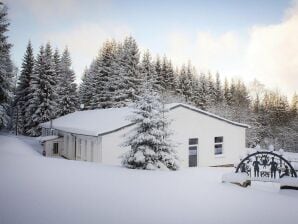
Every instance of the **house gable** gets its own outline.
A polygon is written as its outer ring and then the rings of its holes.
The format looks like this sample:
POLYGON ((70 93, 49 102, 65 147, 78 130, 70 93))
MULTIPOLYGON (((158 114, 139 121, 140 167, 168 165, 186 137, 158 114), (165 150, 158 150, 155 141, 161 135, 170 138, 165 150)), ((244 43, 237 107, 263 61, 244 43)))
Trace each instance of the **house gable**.
POLYGON ((228 123, 232 125, 238 126, 244 128, 248 128, 251 126, 244 124, 240 123, 229 120, 216 115, 208 112, 206 111, 201 110, 195 107, 184 104, 177 104, 170 108, 170 110, 173 110, 179 107, 180 107, 196 112, 210 117, 228 123))

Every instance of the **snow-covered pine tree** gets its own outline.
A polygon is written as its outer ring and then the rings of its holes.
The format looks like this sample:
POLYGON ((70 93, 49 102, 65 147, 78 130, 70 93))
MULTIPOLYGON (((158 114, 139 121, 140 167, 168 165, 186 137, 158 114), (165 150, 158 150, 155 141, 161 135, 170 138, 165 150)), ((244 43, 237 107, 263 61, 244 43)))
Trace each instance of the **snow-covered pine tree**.
POLYGON ((290 108, 292 117, 293 117, 295 118, 298 114, 298 94, 295 92, 292 98, 291 104, 290 108))
POLYGON ((175 91, 175 75, 173 67, 171 61, 166 58, 166 56, 163 57, 162 66, 162 74, 164 78, 163 79, 162 85, 164 89, 170 92, 174 93, 175 91))
POLYGON ((31 91, 30 83, 33 75, 34 61, 33 49, 30 41, 29 41, 23 60, 21 73, 19 78, 19 82, 17 88, 15 101, 16 103, 16 110, 18 114, 15 122, 17 122, 18 130, 19 133, 22 134, 26 133, 27 129, 26 124, 27 123, 26 110, 28 103, 31 91))
POLYGON ((30 86, 31 86, 32 90, 30 98, 27 109, 26 117, 31 117, 31 119, 28 119, 28 128, 27 134, 31 136, 36 136, 40 135, 41 128, 38 125, 43 122, 49 121, 49 120, 54 118, 56 105, 55 100, 55 87, 56 83, 54 70, 52 50, 50 45, 51 44, 47 43, 46 47, 41 47, 35 63, 34 70, 30 86))
POLYGON ((94 78, 96 61, 95 59, 91 64, 89 68, 86 68, 83 74, 82 81, 82 82, 79 87, 79 94, 80 104, 83 105, 83 109, 92 109, 91 104, 91 100, 94 94, 96 86, 95 87, 94 78))
POLYGON ((180 89, 181 85, 180 84, 180 75, 178 67, 176 67, 174 71, 174 86, 175 94, 181 96, 182 96, 182 89, 180 89))
POLYGON ((201 108, 201 102, 200 89, 199 82, 197 78, 194 78, 192 82, 192 93, 190 99, 191 102, 197 107, 201 108))
POLYGON ((41 92, 40 81, 40 73, 44 73, 45 71, 44 65, 45 63, 45 57, 44 46, 41 46, 38 54, 35 61, 34 66, 33 73, 31 78, 29 87, 30 89, 26 106, 26 130, 25 134, 31 136, 37 136, 40 134, 40 130, 38 126, 40 121, 39 120, 35 115, 33 118, 33 116, 37 110, 40 110, 39 105, 40 107, 40 96, 41 92))
POLYGON ((126 167, 134 169, 149 169, 147 170, 162 169, 177 170, 179 167, 179 163, 174 146, 169 137, 171 133, 169 130, 170 121, 167 117, 167 112, 157 93, 153 89, 149 84, 144 87, 144 93, 140 96, 135 104, 134 116, 131 118, 131 122, 136 125, 132 133, 124 144, 124 146, 128 146, 131 148, 128 152, 124 154, 122 164, 126 167))
POLYGON ((41 117, 41 122, 44 122, 54 118, 56 112, 55 109, 57 108, 55 100, 56 100, 57 94, 56 96, 57 77, 55 77, 54 62, 53 57, 52 48, 49 42, 48 42, 45 47, 45 72, 40 74, 40 80, 41 94, 42 92, 41 98, 41 102, 40 106, 42 112, 40 113, 41 117))
POLYGON ((180 71, 179 80, 179 90, 180 90, 182 95, 184 96, 186 101, 188 102, 190 99, 192 91, 191 86, 191 79, 190 81, 189 76, 188 69, 184 66, 186 65, 183 65, 180 71))
POLYGON ((206 110, 208 101, 208 94, 207 96, 208 90, 208 86, 207 81, 205 75, 203 73, 199 75, 198 82, 198 93, 196 93, 198 99, 196 105, 201 109, 206 110))
POLYGON ((113 102, 116 90, 114 85, 115 73, 113 69, 113 62, 115 61, 116 53, 116 45, 115 41, 108 41, 104 43, 100 53, 95 62, 93 79, 95 87, 94 91, 95 91, 90 103, 92 109, 99 108, 109 108, 113 106, 113 102))
POLYGON ((119 75, 121 83, 120 91, 117 91, 118 96, 118 100, 123 102, 127 105, 136 100, 136 98, 140 93, 141 89, 141 85, 142 79, 139 72, 139 51, 137 43, 133 37, 129 36, 130 37, 126 37, 121 47, 121 54, 119 60, 119 75))
POLYGON ((8 43, 6 34, 8 30, 9 24, 7 17, 7 8, 1 1, 0 3, 0 59, 0 129, 8 126, 10 121, 10 117, 9 110, 12 99, 12 92, 13 84, 12 86, 13 72, 13 65, 10 56, 10 50, 12 46, 10 43, 8 43))
POLYGON ((161 92, 161 93, 165 91, 164 84, 164 78, 165 78, 162 70, 162 66, 161 61, 159 56, 157 55, 154 65, 154 72, 152 72, 152 75, 153 87, 156 91, 161 92))
POLYGON ((227 78, 225 78, 224 83, 224 96, 225 102, 229 105, 231 101, 232 95, 231 96, 230 86, 227 78))
POLYGON ((57 116, 62 116, 75 111, 78 105, 76 87, 77 89, 77 86, 75 82, 75 74, 73 70, 71 68, 71 60, 68 48, 65 48, 61 58, 60 66, 59 66, 61 70, 60 69, 59 81, 57 91, 58 98, 57 103, 58 103, 57 108, 57 116))
POLYGON ((224 102, 223 101, 224 96, 222 87, 219 73, 216 73, 215 89, 215 102, 216 104, 224 102))
POLYGON ((207 76, 207 107, 214 105, 216 100, 216 89, 214 81, 211 73, 209 72, 207 76))
POLYGON ((54 76, 56 85, 54 86, 54 90, 56 94, 55 93, 55 98, 54 100, 56 104, 55 113, 53 116, 55 117, 55 118, 59 116, 58 112, 59 108, 59 102, 58 104, 59 98, 59 92, 61 81, 61 56, 59 51, 58 48, 56 48, 53 55, 53 64, 54 76))
POLYGON ((161 70, 160 63, 160 62, 157 58, 157 62, 156 60, 155 65, 152 61, 152 57, 149 51, 147 50, 143 55, 142 60, 140 66, 140 74, 142 78, 142 82, 144 83, 150 81, 151 85, 152 83, 153 88, 155 91, 159 91, 160 87, 159 83, 158 82, 157 77, 160 73, 160 68, 161 70))
POLYGON ((128 103, 129 105, 130 99, 127 99, 126 95, 127 91, 126 75, 124 74, 125 66, 123 66, 122 61, 123 63, 122 58, 125 53, 123 48, 123 44, 121 42, 117 42, 115 46, 114 58, 111 65, 110 85, 109 83, 110 88, 109 90, 111 93, 111 101, 110 107, 117 108, 127 106, 128 103))

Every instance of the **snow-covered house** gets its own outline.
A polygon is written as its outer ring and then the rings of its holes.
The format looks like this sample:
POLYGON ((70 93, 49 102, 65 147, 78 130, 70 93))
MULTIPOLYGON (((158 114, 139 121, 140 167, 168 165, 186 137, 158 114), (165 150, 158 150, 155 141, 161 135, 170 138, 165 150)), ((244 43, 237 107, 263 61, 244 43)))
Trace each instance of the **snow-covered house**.
MULTIPOLYGON (((121 146, 125 138, 131 131, 134 125, 127 119, 132 113, 132 109, 127 107, 122 108, 98 109, 97 110, 79 111, 69 114, 45 123, 41 124, 43 136, 49 136, 53 135, 63 137, 63 144, 56 144, 58 147, 58 154, 68 159, 97 162, 107 164, 117 165, 121 164, 121 155, 128 149, 121 146)), ((177 151, 182 167, 195 166, 214 166, 229 165, 233 164, 239 160, 239 156, 245 148, 245 135, 247 125, 231 121, 199 109, 189 105, 180 104, 168 104, 169 110, 169 117, 172 121, 170 127, 173 132, 172 138, 177 144, 177 151)), ((54 150, 54 144, 44 144, 49 148, 54 150)))

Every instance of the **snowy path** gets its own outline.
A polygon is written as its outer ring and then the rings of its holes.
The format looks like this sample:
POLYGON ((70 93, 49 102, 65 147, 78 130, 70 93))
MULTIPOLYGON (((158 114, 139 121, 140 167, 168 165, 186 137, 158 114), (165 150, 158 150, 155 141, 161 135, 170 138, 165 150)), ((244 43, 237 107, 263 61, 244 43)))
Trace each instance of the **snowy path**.
POLYGON ((31 147, 36 145, 33 140, 28 142, 24 139, 0 135, 0 224, 53 224, 100 223, 104 224, 115 223, 143 224, 156 223, 166 224, 185 223, 221 224, 256 223, 269 224, 280 223, 286 224, 297 223, 298 217, 298 191, 285 190, 278 193, 268 192, 221 183, 221 175, 229 170, 216 168, 186 169, 175 172, 149 171, 138 171, 112 166, 105 166, 93 163, 73 161, 49 158, 44 158, 31 147))

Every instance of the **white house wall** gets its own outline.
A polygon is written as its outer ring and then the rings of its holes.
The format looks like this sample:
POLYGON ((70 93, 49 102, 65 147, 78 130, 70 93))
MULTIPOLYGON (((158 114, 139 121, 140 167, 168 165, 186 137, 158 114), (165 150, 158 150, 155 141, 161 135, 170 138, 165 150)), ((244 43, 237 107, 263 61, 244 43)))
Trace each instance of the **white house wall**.
POLYGON ((90 136, 78 135, 74 135, 75 140, 73 141, 76 141, 76 160, 86 161, 97 162, 101 162, 101 138, 96 136, 90 136))
MULTIPOLYGON (((179 107, 169 112, 169 117, 173 120, 170 128, 171 128, 174 133, 172 139, 178 144, 176 149, 181 162, 181 167, 188 167, 189 146, 188 143, 189 138, 199 138, 198 149, 198 166, 212 166, 233 164, 238 161, 241 151, 245 149, 245 128, 233 125, 228 123, 188 109, 179 107), (214 138, 223 136, 223 154, 219 155, 214 155, 215 148, 214 138)), ((102 163, 113 165, 121 165, 121 156, 130 148, 121 146, 125 138, 134 126, 131 126, 115 132, 102 136, 102 163)))
POLYGON ((95 136, 88 136, 80 135, 64 132, 58 132, 60 133, 58 134, 63 136, 63 147, 62 145, 63 150, 60 151, 61 155, 68 159, 95 162, 101 162, 101 137, 95 136))
POLYGON ((127 135, 129 135, 133 127, 134 126, 130 126, 115 132, 102 136, 102 160, 103 164, 121 165, 121 156, 130 149, 128 148, 130 147, 125 147, 121 146, 123 143, 127 135))
MULTIPOLYGON (((178 107, 169 112, 169 116, 172 121, 171 129, 174 133, 172 138, 177 144, 177 150, 179 158, 180 158, 182 167, 188 167, 189 147, 189 138, 198 138, 198 166, 211 166, 233 164, 238 162, 240 153, 245 149, 245 128, 228 123, 197 112, 182 107, 178 107), (214 142, 213 138, 223 136, 223 155, 215 155, 214 142)), ((130 126, 102 136, 89 136, 73 134, 65 132, 59 132, 59 135, 64 136, 64 148, 61 152, 62 155, 69 159, 75 160, 91 161, 106 164, 117 165, 121 165, 121 156, 130 148, 121 146, 125 139, 125 135, 127 136, 134 126, 130 126), (81 155, 76 155, 75 148, 77 148, 77 154, 80 146, 80 140, 81 142, 81 155), (93 143, 93 151, 91 148, 93 143)))
POLYGON ((189 138, 199 138, 198 149, 198 166, 214 166, 219 165, 232 164, 239 160, 239 155, 241 151, 245 149, 245 128, 239 127, 194 111, 181 107, 175 109, 170 111, 170 117, 172 120, 171 128, 174 133, 173 138, 178 144, 177 150, 179 158, 181 159, 181 164, 184 168, 188 166, 188 143, 189 138), (214 155, 214 137, 223 136, 223 155, 214 155))

